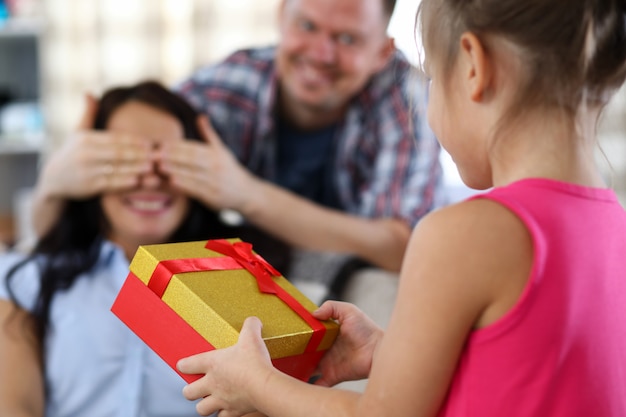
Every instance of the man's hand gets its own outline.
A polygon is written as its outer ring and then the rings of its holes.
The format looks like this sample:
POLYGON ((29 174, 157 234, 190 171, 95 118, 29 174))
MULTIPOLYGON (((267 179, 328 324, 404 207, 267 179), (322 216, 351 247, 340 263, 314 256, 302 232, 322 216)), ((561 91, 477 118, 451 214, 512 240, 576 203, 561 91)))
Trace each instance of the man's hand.
POLYGON ((139 175, 152 171, 152 143, 147 139, 124 133, 93 131, 92 127, 98 104, 93 97, 87 95, 85 112, 77 130, 51 158, 44 168, 42 179, 43 186, 47 195, 66 198, 86 198, 107 191, 113 191, 132 187, 139 182, 139 175))
POLYGON ((199 116, 198 121, 198 126, 205 142, 187 141, 164 144, 159 155, 159 170, 168 176, 171 184, 186 194, 194 197, 215 210, 232 209, 241 211, 251 193, 256 189, 256 178, 238 162, 232 153, 223 143, 205 116, 199 116))
POLYGON ((151 140, 126 133, 94 131, 93 126, 98 107, 98 101, 93 97, 87 94, 85 111, 75 132, 60 148, 50 156, 43 168, 36 187, 33 223, 36 232, 41 236, 46 233, 59 216, 62 208, 68 199, 85 199, 104 192, 131 188, 139 183, 141 175, 153 171, 155 154, 151 140))
POLYGON ((325 354, 319 364, 316 374, 321 375, 315 382, 316 385, 327 386, 332 386, 345 381, 363 379, 368 377, 376 348, 383 335, 383 330, 353 304, 335 301, 326 301, 313 315, 320 320, 335 319, 340 325, 339 334, 333 345, 325 354))

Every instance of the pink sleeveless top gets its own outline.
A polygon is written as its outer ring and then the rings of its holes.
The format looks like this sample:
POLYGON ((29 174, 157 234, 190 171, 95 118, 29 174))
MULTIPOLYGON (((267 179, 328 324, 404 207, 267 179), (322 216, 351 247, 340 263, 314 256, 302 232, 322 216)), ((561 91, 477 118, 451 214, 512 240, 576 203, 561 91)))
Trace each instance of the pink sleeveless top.
POLYGON ((490 199, 504 205, 521 219, 531 234, 534 246, 534 261, 528 283, 516 305, 503 317, 492 325, 472 332, 465 347, 440 417, 508 417, 517 416, 540 417, 626 417, 626 213, 611 190, 591 188, 545 179, 527 179, 472 198, 490 199))

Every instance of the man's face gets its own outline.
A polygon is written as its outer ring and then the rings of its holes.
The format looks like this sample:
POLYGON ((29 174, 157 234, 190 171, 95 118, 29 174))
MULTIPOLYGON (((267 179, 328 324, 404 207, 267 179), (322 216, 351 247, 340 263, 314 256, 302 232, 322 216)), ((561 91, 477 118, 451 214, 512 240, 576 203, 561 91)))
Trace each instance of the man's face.
POLYGON ((314 111, 340 111, 354 95, 360 91, 369 80, 372 75, 383 68, 393 50, 393 41, 386 36, 387 17, 383 9, 382 0, 284 0, 280 16, 280 28, 281 38, 277 53, 277 66, 284 103, 289 106, 302 106, 314 111))

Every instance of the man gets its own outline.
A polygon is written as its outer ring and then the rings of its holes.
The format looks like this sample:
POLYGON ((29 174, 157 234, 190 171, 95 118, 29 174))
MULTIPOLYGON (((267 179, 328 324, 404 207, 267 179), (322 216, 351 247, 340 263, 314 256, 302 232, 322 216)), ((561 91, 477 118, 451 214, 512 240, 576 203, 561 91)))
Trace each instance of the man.
MULTIPOLYGON (((72 153, 91 140, 90 157, 79 158, 84 165, 84 178, 93 178, 102 187, 131 187, 153 163, 175 186, 213 208, 226 213, 239 213, 245 222, 294 247, 308 251, 349 255, 389 271, 399 270, 411 229, 421 217, 441 202, 441 168, 438 161, 439 147, 426 124, 423 85, 414 78, 411 67, 395 48, 386 31, 395 4, 394 0, 283 0, 279 11, 280 41, 276 47, 235 52, 222 63, 202 68, 177 87, 178 91, 208 118, 199 122, 208 145, 186 143, 176 147, 151 151, 141 138, 119 137, 96 141, 95 132, 85 133, 70 146, 72 153), (103 148, 96 152, 95 142, 103 148), (97 171, 104 175, 86 174, 97 171)), ((45 231, 48 218, 55 213, 71 187, 62 184, 79 183, 75 173, 73 178, 36 190, 36 229, 45 231)), ((295 274, 328 275, 308 267, 295 274)), ((53 182, 56 169, 48 169, 53 182)))

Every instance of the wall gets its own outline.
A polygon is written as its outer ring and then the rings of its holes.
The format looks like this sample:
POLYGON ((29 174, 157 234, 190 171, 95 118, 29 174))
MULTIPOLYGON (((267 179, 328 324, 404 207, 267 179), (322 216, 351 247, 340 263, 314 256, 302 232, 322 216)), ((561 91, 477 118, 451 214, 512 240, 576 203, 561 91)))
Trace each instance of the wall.
POLYGON ((136 82, 146 78, 156 78, 170 85, 191 73, 194 68, 219 59, 237 47, 266 44, 275 40, 275 16, 279 0, 44 0, 45 25, 42 52, 42 82, 45 113, 51 140, 47 143, 49 148, 56 147, 69 134, 79 118, 83 102, 83 94, 87 92, 98 93, 113 85, 136 82))
MULTIPOLYGON (((154 77, 170 84, 184 77, 201 64, 213 62, 238 47, 271 43, 276 39, 276 14, 280 0, 44 0, 44 13, 48 20, 45 28, 42 81, 45 112, 50 134, 49 147, 56 147, 69 133, 78 119, 82 108, 82 93, 89 91, 97 93, 108 86, 120 83, 131 83, 146 77, 154 77)), ((600 125, 600 144, 608 158, 609 166, 599 151, 598 160, 608 178, 626 203, 626 88, 622 90, 610 104, 600 125)), ((416 62, 419 56, 413 30, 415 13, 419 2, 412 0, 398 0, 396 11, 390 25, 390 32, 397 44, 412 61, 416 62)), ((465 191, 452 162, 444 155, 447 183, 464 195, 465 191)))
POLYGON ((616 95, 606 109, 600 122, 598 130, 599 134, 599 141, 598 162, 604 171, 607 181, 618 193, 622 206, 626 207, 626 84, 616 95))

